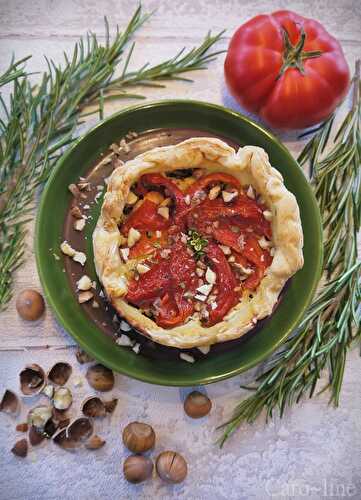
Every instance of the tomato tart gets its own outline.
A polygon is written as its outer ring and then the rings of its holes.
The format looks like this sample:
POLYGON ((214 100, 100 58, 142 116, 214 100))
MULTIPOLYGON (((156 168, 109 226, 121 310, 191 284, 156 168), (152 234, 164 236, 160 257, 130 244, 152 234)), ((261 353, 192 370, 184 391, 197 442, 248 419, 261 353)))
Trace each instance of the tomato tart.
POLYGON ((266 152, 259 147, 245 146, 236 151, 224 142, 214 138, 193 138, 176 145, 155 148, 116 168, 110 178, 93 238, 94 255, 96 270, 108 299, 121 316, 143 334, 164 345, 180 348, 201 347, 238 338, 253 328, 258 321, 270 315, 287 280, 303 266, 303 235, 298 205, 294 195, 286 189, 281 174, 270 165, 266 152))

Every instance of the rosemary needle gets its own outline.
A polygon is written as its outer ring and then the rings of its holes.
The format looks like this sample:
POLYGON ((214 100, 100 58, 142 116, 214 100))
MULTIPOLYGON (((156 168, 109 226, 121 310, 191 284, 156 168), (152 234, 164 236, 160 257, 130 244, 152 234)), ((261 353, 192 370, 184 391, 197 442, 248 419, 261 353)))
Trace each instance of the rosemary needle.
POLYGON ((121 77, 114 77, 115 70, 124 55, 126 46, 135 32, 148 18, 148 14, 143 15, 139 5, 123 33, 118 28, 114 40, 110 38, 108 22, 105 18, 106 32, 106 45, 100 45, 95 35, 90 33, 76 44, 70 58, 65 52, 63 65, 47 59, 48 71, 43 74, 40 84, 34 88, 22 67, 26 59, 16 62, 12 61, 8 69, 0 77, 0 86, 13 82, 14 87, 8 104, 0 97, 0 113, 4 118, 0 120, 0 312, 10 300, 14 270, 23 262, 25 245, 26 224, 32 217, 32 206, 36 188, 46 180, 65 147, 74 140, 76 128, 81 118, 88 114, 86 108, 96 105, 96 111, 103 117, 105 100, 125 97, 142 98, 139 94, 127 93, 127 89, 139 85, 145 86, 154 85, 160 86, 159 80, 182 79, 181 74, 194 70, 204 69, 208 63, 216 57, 219 52, 208 52, 223 34, 214 35, 208 34, 200 46, 187 52, 183 50, 174 57, 154 66, 146 65, 136 71, 129 71, 129 63, 134 47, 134 43, 125 57, 121 77))
POLYGON ((253 423, 263 412, 269 419, 277 408, 281 417, 286 407, 298 402, 305 395, 313 396, 322 371, 328 370, 328 383, 322 390, 330 389, 330 401, 338 406, 345 365, 347 350, 361 339, 360 318, 360 263, 357 258, 357 234, 360 228, 361 212, 361 108, 360 85, 360 61, 357 61, 353 84, 353 104, 338 131, 329 152, 325 153, 325 148, 329 143, 334 117, 329 118, 306 145, 299 158, 301 164, 309 163, 311 168, 311 182, 322 213, 324 236, 324 272, 327 282, 322 288, 297 329, 268 363, 268 369, 258 378, 252 395, 240 402, 230 420, 221 426, 224 430, 219 442, 221 446, 243 422, 253 423))

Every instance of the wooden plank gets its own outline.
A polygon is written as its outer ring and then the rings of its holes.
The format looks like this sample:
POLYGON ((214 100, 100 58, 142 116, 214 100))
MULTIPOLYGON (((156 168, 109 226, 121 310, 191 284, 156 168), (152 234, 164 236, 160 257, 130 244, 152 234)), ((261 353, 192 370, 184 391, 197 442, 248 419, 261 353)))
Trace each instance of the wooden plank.
MULTIPOLYGON (((318 2, 311 0, 290 0, 277 5, 265 0, 254 1, 250 0, 229 0, 224 2, 203 0, 184 0, 177 2, 166 0, 159 2, 152 0, 142 1, 144 13, 156 10, 146 26, 142 28, 142 34, 185 37, 192 36, 200 30, 220 30, 226 28, 230 34, 241 24, 259 13, 268 13, 283 7, 294 11, 302 15, 319 20, 334 36, 344 39, 361 39, 361 12, 359 0, 344 0, 340 2, 329 0, 318 2)), ((104 2, 81 2, 74 0, 58 2, 49 2, 42 0, 32 0, 30 9, 28 0, 18 0, 4 3, 1 10, 1 34, 36 36, 77 35, 87 29, 99 33, 103 33, 103 15, 107 16, 114 26, 117 22, 122 28, 135 10, 136 2, 120 2, 116 0, 108 0, 104 2)))

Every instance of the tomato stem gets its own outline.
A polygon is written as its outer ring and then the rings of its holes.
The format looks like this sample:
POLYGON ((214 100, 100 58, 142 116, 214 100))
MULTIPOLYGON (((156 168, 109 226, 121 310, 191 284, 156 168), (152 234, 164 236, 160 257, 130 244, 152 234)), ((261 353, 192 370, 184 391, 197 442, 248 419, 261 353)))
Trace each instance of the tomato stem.
POLYGON ((306 40, 306 33, 301 25, 300 32, 300 38, 296 45, 292 45, 288 32, 285 27, 282 27, 282 35, 284 47, 283 59, 283 63, 279 73, 276 79, 278 79, 285 73, 288 68, 297 68, 301 74, 305 73, 303 62, 308 59, 316 58, 322 55, 322 52, 318 50, 310 51, 305 51, 303 50, 306 40))

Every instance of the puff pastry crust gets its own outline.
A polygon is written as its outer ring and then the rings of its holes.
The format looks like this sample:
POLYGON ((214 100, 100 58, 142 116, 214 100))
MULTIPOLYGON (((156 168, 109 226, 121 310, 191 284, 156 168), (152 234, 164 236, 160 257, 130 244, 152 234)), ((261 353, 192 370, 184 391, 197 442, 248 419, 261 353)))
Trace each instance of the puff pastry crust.
POLYGON ((221 140, 201 137, 189 139, 177 145, 157 148, 140 155, 114 170, 110 178, 99 218, 93 234, 93 242, 96 271, 109 300, 120 314, 140 332, 161 344, 178 348, 187 348, 204 346, 239 338, 254 327, 257 321, 270 315, 287 280, 303 266, 303 235, 298 205, 295 196, 286 189, 281 174, 270 165, 267 153, 261 147, 245 146, 236 151, 221 140), (242 185, 252 185, 272 212, 272 241, 275 253, 271 264, 257 289, 251 293, 245 292, 240 302, 230 310, 221 322, 205 329, 198 320, 191 319, 186 323, 171 329, 163 329, 138 309, 124 300, 132 266, 132 261, 124 263, 120 257, 119 249, 121 238, 118 226, 122 222, 123 210, 130 188, 143 173, 164 172, 176 170, 181 168, 204 168, 209 172, 226 172, 237 178, 242 185))

